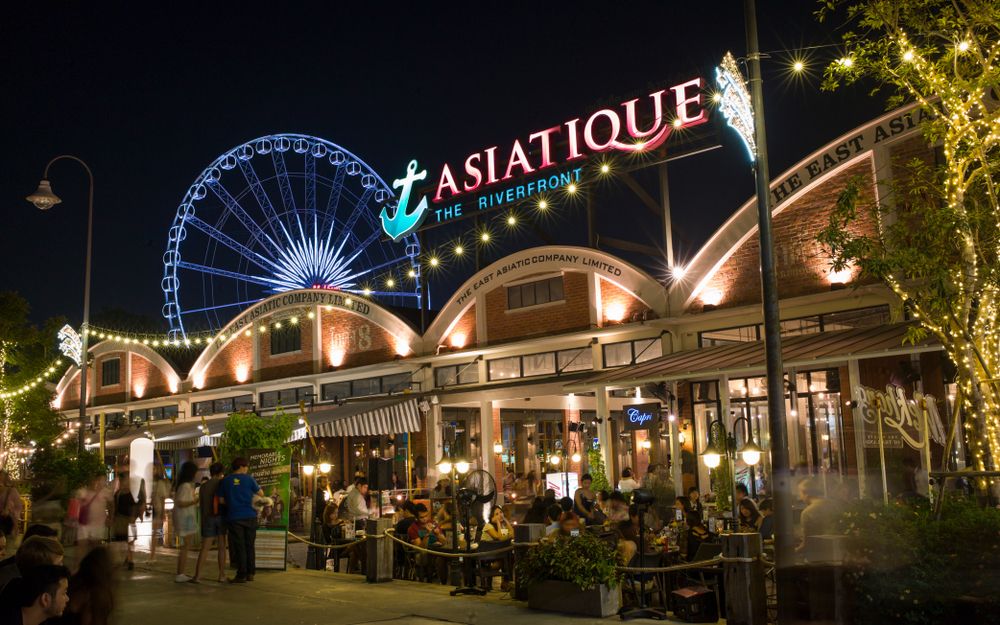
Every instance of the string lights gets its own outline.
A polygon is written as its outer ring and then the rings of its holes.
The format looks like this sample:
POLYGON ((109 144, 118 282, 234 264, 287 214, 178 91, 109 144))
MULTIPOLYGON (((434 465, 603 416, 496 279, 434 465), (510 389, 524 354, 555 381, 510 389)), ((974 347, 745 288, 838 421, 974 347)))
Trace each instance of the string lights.
POLYGON ((0 399, 8 399, 17 397, 28 393, 45 382, 58 371, 60 370, 62 363, 62 359, 56 359, 46 368, 34 375, 32 379, 19 387, 0 389, 0 399))

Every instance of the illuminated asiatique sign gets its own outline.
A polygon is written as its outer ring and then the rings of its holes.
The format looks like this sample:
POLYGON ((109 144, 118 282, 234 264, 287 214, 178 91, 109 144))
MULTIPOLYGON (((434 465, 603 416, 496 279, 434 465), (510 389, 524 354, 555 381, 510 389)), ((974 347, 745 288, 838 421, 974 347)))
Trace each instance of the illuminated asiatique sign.
POLYGON ((384 207, 380 215, 384 232, 396 241, 421 227, 425 220, 441 223, 568 187, 580 181, 583 166, 573 166, 589 155, 604 152, 634 153, 652 150, 662 145, 674 130, 694 126, 709 121, 703 104, 704 79, 696 78, 669 88, 656 91, 648 95, 649 114, 641 117, 651 120, 640 127, 640 98, 629 99, 617 107, 600 109, 585 119, 577 117, 517 139, 508 147, 492 146, 468 155, 459 166, 446 162, 430 178, 427 170, 418 170, 417 160, 410 161, 405 176, 392 182, 401 191, 397 205, 384 207), (422 196, 413 207, 413 183, 426 178, 435 182, 433 198, 422 196))
POLYGON ((81 366, 82 360, 82 340, 80 336, 73 327, 67 324, 60 329, 57 335, 59 342, 59 349, 62 354, 73 361, 77 366, 81 366))
POLYGON ((749 153, 751 161, 755 161, 757 151, 754 134, 755 130, 751 98, 742 74, 732 54, 727 52, 721 63, 716 69, 716 81, 719 88, 719 108, 730 127, 734 129, 742 140, 749 153))

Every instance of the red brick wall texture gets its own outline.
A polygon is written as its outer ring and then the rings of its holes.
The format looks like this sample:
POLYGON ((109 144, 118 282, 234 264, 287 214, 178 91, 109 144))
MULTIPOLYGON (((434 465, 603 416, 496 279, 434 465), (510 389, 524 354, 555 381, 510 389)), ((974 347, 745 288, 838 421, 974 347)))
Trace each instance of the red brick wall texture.
MULTIPOLYGON (((797 200, 774 218, 773 223, 776 271, 780 298, 788 298, 831 290, 827 274, 831 261, 816 238, 820 230, 828 225, 830 214, 843 190, 851 179, 859 176, 863 182, 859 207, 871 206, 874 202, 874 185, 871 160, 865 159, 847 168, 797 200)), ((759 236, 755 232, 723 265, 702 292, 717 288, 723 295, 719 308, 744 305, 760 301, 759 236)), ((852 232, 869 234, 875 232, 875 219, 868 210, 859 209, 858 218, 851 226, 852 232)), ((702 310, 702 302, 696 300, 691 307, 691 313, 702 310)))
POLYGON ((589 292, 587 274, 576 272, 565 272, 563 276, 564 280, 564 301, 542 305, 507 311, 507 289, 502 286, 494 289, 485 295, 488 334, 487 339, 490 344, 529 337, 590 328, 589 305, 589 292))

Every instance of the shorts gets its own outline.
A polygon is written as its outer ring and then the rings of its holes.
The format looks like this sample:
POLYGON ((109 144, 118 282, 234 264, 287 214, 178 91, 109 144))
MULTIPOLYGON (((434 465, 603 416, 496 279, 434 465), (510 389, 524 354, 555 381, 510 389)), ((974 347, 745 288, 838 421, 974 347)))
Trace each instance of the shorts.
POLYGON ((201 536, 204 538, 208 538, 225 536, 226 530, 224 522, 221 516, 210 516, 202 519, 201 528, 201 536))
POLYGON ((123 542, 130 541, 129 531, 131 523, 130 519, 116 515, 113 519, 112 526, 112 540, 118 542, 123 542))

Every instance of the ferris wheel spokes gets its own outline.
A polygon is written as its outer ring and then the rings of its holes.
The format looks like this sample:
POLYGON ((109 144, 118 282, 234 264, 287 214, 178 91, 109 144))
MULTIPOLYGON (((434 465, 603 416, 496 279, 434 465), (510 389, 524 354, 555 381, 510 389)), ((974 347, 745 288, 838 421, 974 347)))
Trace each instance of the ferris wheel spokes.
POLYGON ((188 223, 201 231, 208 236, 229 248, 248 261, 267 271, 273 270, 273 263, 264 257, 236 241, 224 233, 205 222, 196 216, 193 215, 187 218, 188 223))

